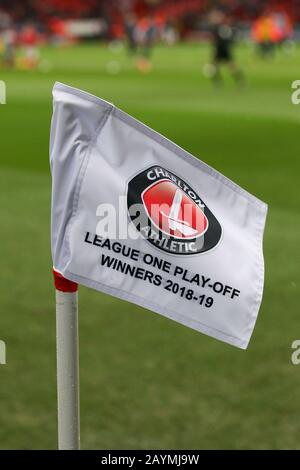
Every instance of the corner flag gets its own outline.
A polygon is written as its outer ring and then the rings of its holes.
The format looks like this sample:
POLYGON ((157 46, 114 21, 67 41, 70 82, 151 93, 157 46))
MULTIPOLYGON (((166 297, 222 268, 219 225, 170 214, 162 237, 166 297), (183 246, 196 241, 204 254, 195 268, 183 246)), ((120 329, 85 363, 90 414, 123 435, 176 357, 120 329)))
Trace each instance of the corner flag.
POLYGON ((203 333, 241 348, 246 349, 255 324, 262 297, 264 277, 262 242, 267 208, 265 204, 213 169, 172 142, 104 100, 57 82, 53 88, 54 108, 51 131, 50 154, 52 177, 52 246, 53 264, 56 271, 69 280, 137 304, 203 333))

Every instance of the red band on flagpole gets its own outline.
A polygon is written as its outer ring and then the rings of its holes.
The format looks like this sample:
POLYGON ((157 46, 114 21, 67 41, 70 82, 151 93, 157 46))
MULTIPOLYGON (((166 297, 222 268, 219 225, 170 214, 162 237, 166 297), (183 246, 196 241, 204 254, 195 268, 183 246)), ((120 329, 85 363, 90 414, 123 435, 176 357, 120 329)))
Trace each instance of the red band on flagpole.
POLYGON ((64 292, 72 293, 77 291, 78 289, 78 284, 65 278, 58 272, 53 269, 54 281, 55 286, 56 290, 58 290, 64 292))

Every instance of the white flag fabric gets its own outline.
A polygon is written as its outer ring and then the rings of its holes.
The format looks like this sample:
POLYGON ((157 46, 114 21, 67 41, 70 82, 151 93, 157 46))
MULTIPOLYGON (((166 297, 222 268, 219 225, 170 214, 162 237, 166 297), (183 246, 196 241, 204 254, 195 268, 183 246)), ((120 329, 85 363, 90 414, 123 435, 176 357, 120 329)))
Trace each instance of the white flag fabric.
POLYGON ((68 279, 144 307, 196 330, 243 349, 247 348, 255 324, 263 293, 264 271, 262 244, 267 208, 265 204, 204 163, 159 134, 111 104, 90 94, 57 82, 53 90, 54 108, 51 128, 50 155, 52 178, 52 252, 54 268, 68 279))

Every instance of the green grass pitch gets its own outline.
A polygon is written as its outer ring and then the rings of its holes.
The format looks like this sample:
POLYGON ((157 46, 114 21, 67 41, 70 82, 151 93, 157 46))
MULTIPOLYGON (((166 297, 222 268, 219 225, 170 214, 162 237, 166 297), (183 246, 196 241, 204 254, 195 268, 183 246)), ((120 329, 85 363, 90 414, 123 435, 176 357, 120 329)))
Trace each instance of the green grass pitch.
POLYGON ((162 448, 185 449, 299 448, 300 368, 291 364, 291 342, 300 338, 299 303, 300 173, 299 142, 300 106, 293 106, 290 98, 292 81, 300 78, 300 50, 296 48, 289 56, 280 51, 273 61, 264 61, 256 56, 252 46, 240 46, 236 53, 247 77, 247 86, 242 91, 236 88, 226 70, 224 87, 216 90, 202 73, 203 65, 209 60, 209 48, 199 45, 181 45, 171 48, 159 46, 154 52, 152 72, 145 75, 138 73, 124 50, 87 45, 59 49, 47 48, 42 50, 42 71, 0 71, 0 78, 7 83, 7 104, 0 107, 0 235, 1 257, 0 284, 0 338, 7 344, 7 364, 0 367, 0 448, 42 449, 57 447, 56 414, 55 333, 54 291, 52 283, 49 228, 50 206, 50 183, 48 148, 51 111, 51 89, 55 80, 79 87, 114 103, 199 157, 269 204, 269 211, 264 245, 266 272, 264 299, 249 349, 245 352, 195 332, 141 308, 85 288, 80 289, 81 433, 83 448, 162 448), (117 68, 115 61, 120 65, 119 74, 109 74, 117 68))

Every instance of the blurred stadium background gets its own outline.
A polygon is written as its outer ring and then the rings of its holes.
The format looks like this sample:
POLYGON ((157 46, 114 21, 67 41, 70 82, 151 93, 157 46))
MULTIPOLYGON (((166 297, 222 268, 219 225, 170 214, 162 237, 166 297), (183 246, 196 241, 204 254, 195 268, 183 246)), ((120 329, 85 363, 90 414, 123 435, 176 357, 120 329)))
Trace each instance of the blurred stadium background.
POLYGON ((291 342, 299 337, 299 188, 299 108, 291 104, 291 83, 300 77, 300 1, 224 0, 151 0, 0 0, 0 79, 6 82, 8 103, 0 106, 0 213, 1 217, 0 338, 7 344, 7 365, 0 366, 0 449, 54 449, 56 444, 55 321, 49 234, 50 200, 50 182, 48 151, 52 85, 57 80, 81 88, 114 103, 196 155, 268 203, 270 207, 265 240, 266 278, 264 300, 249 350, 242 352, 135 306, 80 287, 80 339, 82 448, 264 449, 299 448, 299 411, 300 368, 291 364, 291 342), (229 60, 219 61, 216 52, 220 48, 230 52, 229 60))

